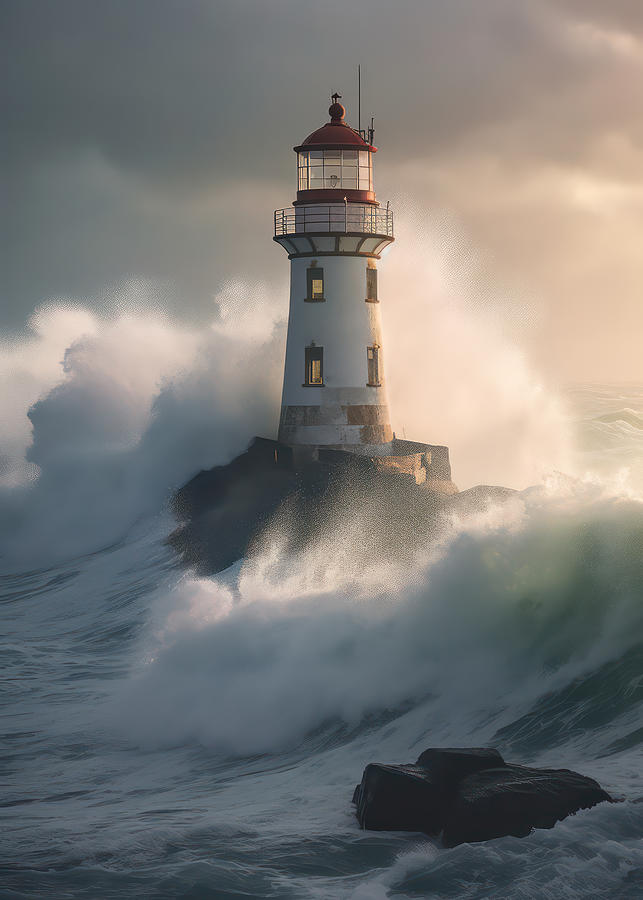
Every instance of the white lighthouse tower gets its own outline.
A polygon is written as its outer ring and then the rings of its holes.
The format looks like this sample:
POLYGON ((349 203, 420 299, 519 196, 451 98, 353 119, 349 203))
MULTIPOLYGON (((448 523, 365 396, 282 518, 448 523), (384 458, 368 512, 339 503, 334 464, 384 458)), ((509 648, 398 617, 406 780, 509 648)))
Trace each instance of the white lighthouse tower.
POLYGON ((330 120, 293 149, 297 154, 298 176, 297 198, 292 207, 275 211, 275 240, 287 250, 291 264, 290 306, 279 437, 279 442, 293 446, 330 447, 368 454, 382 449, 393 440, 385 385, 383 361, 385 346, 382 333, 377 278, 377 263, 383 250, 394 240, 392 211, 381 207, 376 198, 373 180, 373 131, 358 133, 345 122, 345 110, 334 93, 329 111, 330 120))
POLYGON ((297 155, 298 191, 293 207, 275 211, 274 238, 288 253, 291 265, 289 319, 278 443, 292 448, 295 458, 318 460, 350 454, 369 458, 375 470, 395 470, 439 491, 453 491, 447 447, 396 440, 391 428, 384 372, 385 341, 381 324, 377 264, 383 251, 393 242, 393 215, 388 203, 384 209, 376 198, 373 175, 373 128, 358 132, 345 123, 345 110, 335 93, 329 110, 330 120, 294 148, 297 155))

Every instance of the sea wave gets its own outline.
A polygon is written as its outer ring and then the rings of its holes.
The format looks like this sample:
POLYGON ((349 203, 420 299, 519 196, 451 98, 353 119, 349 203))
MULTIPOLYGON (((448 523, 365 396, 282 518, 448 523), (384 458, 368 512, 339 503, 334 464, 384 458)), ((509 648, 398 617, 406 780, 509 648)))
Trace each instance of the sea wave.
MULTIPOLYGON (((620 498, 589 499, 582 485, 573 494, 569 488, 561 495, 545 489, 529 492, 474 517, 452 521, 430 545, 414 571, 387 566, 386 571, 345 567, 340 560, 360 555, 351 547, 362 539, 358 531, 351 532, 349 511, 335 538, 285 558, 269 546, 223 577, 204 579, 185 577, 162 603, 164 613, 144 654, 149 659, 124 685, 114 713, 125 737, 145 745, 162 746, 197 741, 224 753, 242 755, 289 750, 316 730, 330 727, 352 731, 371 716, 398 711, 430 699, 434 727, 456 728, 456 721, 482 714, 501 723, 504 715, 514 717, 544 694, 560 692, 580 678, 587 679, 612 660, 624 659, 640 639, 643 627, 640 587, 643 582, 643 504, 620 498)), ((629 694, 634 705, 642 698, 636 689, 629 694)), ((573 710, 566 707, 561 714, 571 723, 573 710)))
MULTIPOLYGON (((458 315, 446 316, 435 332, 456 361, 459 403, 437 422, 454 427, 456 481, 459 453, 471 477, 499 470, 510 452, 513 483, 521 488, 544 469, 536 487, 467 513, 440 514, 398 552, 377 555, 385 537, 349 501, 304 548, 289 539, 287 514, 277 516, 248 557, 214 578, 186 573, 165 541, 174 524, 164 504, 171 490, 200 468, 226 461, 274 424, 278 401, 280 322, 246 307, 248 340, 236 336, 237 306, 258 293, 238 286, 228 293, 233 314, 199 333, 147 314, 103 320, 79 309, 42 313, 31 335, 5 353, 0 504, 3 715, 2 888, 8 896, 129 897, 270 896, 278 898, 535 897, 639 897, 643 886, 641 778, 643 467, 641 386, 584 386, 571 393, 572 420, 563 426, 558 402, 532 383, 524 363, 512 351, 492 353, 471 322, 463 333, 458 315), (407 762, 427 745, 496 745, 509 760, 575 768, 596 778, 623 803, 599 805, 522 841, 513 838, 445 850, 418 835, 360 832, 349 803, 353 787, 368 761, 407 762), (466 372, 473 344, 496 361, 480 386, 466 372), (578 436, 575 465, 563 465, 569 430, 578 436), (258 381, 253 364, 260 355, 266 377, 258 381)), ((440 398, 428 395, 417 422, 428 423, 440 398)))

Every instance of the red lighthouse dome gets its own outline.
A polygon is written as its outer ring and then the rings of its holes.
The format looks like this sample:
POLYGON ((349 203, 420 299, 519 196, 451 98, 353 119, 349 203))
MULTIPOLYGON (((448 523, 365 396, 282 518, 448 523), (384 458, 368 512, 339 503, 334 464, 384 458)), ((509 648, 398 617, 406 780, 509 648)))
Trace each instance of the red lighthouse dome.
MULTIPOLYGON (((375 152, 377 148, 367 143, 359 132, 350 127, 345 121, 345 107, 335 100, 329 108, 330 121, 307 136, 301 145, 294 148, 296 152, 306 147, 348 148, 361 148, 375 152)), ((341 96, 336 94, 333 98, 341 96)))

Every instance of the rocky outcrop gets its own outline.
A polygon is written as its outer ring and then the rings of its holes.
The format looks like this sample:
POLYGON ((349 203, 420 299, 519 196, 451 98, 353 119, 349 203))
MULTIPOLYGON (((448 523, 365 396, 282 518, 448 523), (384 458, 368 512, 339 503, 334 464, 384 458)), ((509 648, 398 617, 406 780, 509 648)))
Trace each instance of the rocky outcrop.
POLYGON ((449 494, 456 489, 452 482, 438 480, 450 475, 447 449, 428 445, 395 441, 396 455, 373 458, 340 450, 320 449, 315 460, 309 452, 257 437, 247 450, 229 463, 199 473, 173 495, 172 507, 179 525, 168 540, 186 564, 207 575, 230 566, 260 544, 270 529, 277 529, 284 554, 318 543, 320 535, 345 531, 347 520, 359 522, 366 566, 371 558, 380 565, 388 559, 398 565, 406 558, 411 562, 438 526, 439 515, 452 509, 481 511, 491 503, 503 502, 515 492, 502 488, 484 487, 466 494, 449 494), (420 468, 403 469, 410 457, 420 459, 420 468), (417 474, 429 472, 423 481, 417 474))
POLYGON ((361 784, 357 786, 353 797, 358 820, 365 829, 418 831, 434 836, 441 834, 445 845, 450 846, 511 835, 524 837, 534 828, 551 828, 558 821, 575 812, 611 798, 594 780, 566 769, 536 769, 505 763, 498 751, 490 748, 450 748, 425 750, 414 765, 369 764, 365 769, 361 784))
POLYGON ((371 830, 398 830, 419 831, 434 835, 442 831, 458 782, 468 775, 486 768, 503 764, 502 757, 494 749, 480 749, 460 750, 454 749, 425 751, 414 765, 395 765, 371 764, 366 767, 361 784, 357 786, 354 797, 358 819, 363 828, 371 830))
POLYGON ((589 808, 611 798, 594 780, 567 769, 541 769, 510 765, 471 774, 460 782, 444 828, 443 840, 446 846, 454 846, 461 843, 487 840, 508 835, 523 837, 529 834, 533 828, 551 828, 559 821, 581 809, 589 808))

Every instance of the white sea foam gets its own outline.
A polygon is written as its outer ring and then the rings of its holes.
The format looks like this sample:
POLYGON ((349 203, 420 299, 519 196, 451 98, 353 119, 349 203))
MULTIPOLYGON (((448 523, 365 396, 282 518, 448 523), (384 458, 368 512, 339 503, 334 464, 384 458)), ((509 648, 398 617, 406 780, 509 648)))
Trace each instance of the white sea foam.
POLYGON ((367 716, 439 696, 432 721, 459 723, 478 712, 481 696, 485 696, 485 715, 494 715, 554 688, 624 652, 639 636, 643 621, 638 592, 643 574, 638 548, 643 544, 643 506, 635 501, 590 496, 581 484, 574 495, 568 483, 565 492, 554 494, 551 485, 505 507, 454 524, 413 572, 392 569, 386 582, 381 572, 338 566, 337 559, 350 550, 350 518, 333 541, 324 541, 322 556, 315 547, 281 559, 249 558, 237 571, 206 579, 185 578, 160 605, 159 635, 149 651, 153 658, 128 682, 117 705, 117 717, 130 739, 152 746, 198 741, 225 753, 242 754, 290 749, 315 729, 333 722, 353 729, 367 716))
MULTIPOLYGON (((0 534, 4 566, 32 570, 58 559, 56 568, 7 576, 2 583, 6 791, 3 886, 17 896, 195 896, 221 893, 369 900, 417 895, 534 897, 639 896, 643 863, 640 853, 640 675, 642 510, 632 473, 641 472, 641 432, 625 420, 596 421, 621 409, 641 417, 643 392, 595 387, 574 394, 585 444, 572 459, 565 407, 535 373, 505 327, 516 298, 471 297, 468 276, 455 283, 432 248, 415 245, 408 235, 406 259, 397 249, 381 268, 391 396, 406 437, 450 443, 456 480, 540 486, 483 512, 446 519, 417 541, 418 552, 375 562, 360 516, 348 508, 306 549, 286 552, 287 518, 277 518, 249 557, 213 579, 179 575, 164 538, 173 525, 168 513, 151 521, 170 491, 197 470, 232 458, 255 433, 273 435, 278 415, 285 293, 236 282, 221 286, 212 323, 200 330, 165 319, 155 298, 139 299, 136 311, 103 319, 77 305, 52 304, 37 315, 26 338, 2 345, 0 534), (409 761, 428 745, 497 743, 514 760, 578 768, 627 801, 571 816, 551 831, 443 851, 417 836, 359 832, 350 804, 351 790, 368 760, 409 761), (438 272, 425 291, 427 271, 438 272)), ((520 303, 526 327, 537 317, 529 304, 520 303)))
MULTIPOLYGON (((1 370, 5 383, 1 458, 5 459, 0 528, 3 554, 11 566, 40 565, 95 550, 122 538, 139 517, 157 512, 171 491, 200 469, 227 462, 244 449, 255 433, 273 435, 278 417, 279 367, 284 336, 282 323, 263 312, 261 334, 251 328, 240 331, 225 312, 202 332, 175 324, 156 312, 102 320, 84 310, 53 307, 35 317, 32 335, 7 347, 1 370)), ((228 304, 234 297, 257 296, 258 286, 229 285, 224 291, 228 304)), ((267 297, 264 310, 273 309, 267 297)))

